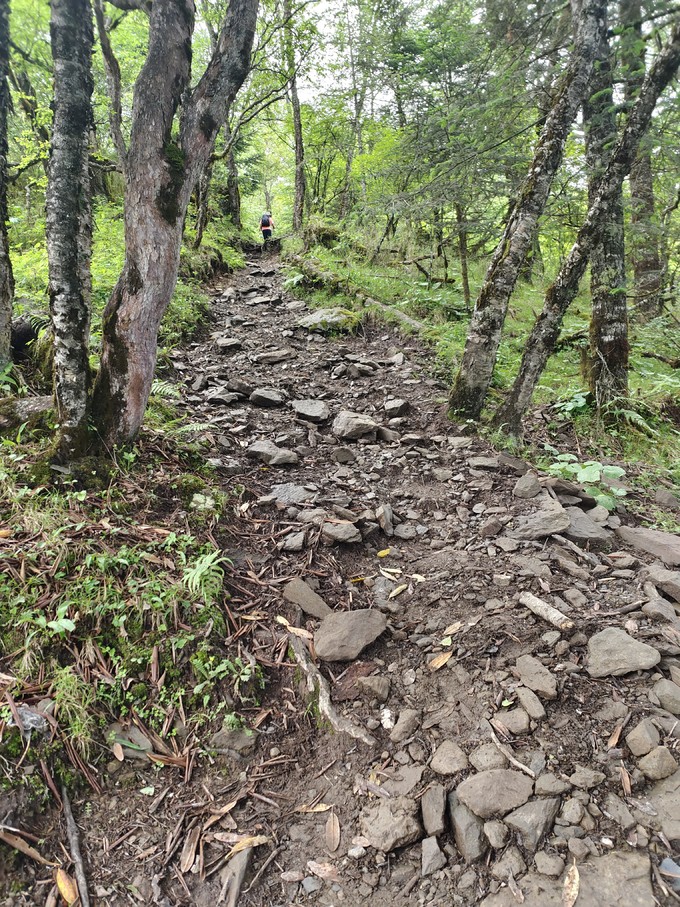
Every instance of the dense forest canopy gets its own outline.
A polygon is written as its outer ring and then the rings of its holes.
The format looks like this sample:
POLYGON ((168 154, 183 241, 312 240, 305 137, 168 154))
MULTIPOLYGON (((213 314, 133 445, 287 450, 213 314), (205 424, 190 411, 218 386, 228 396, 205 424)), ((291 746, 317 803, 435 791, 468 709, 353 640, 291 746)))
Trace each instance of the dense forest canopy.
MULTIPOLYGON (((564 316, 589 262, 592 266, 590 337, 576 344, 585 386, 601 415, 628 408, 630 323, 649 341, 645 325, 676 326, 680 229, 678 210, 677 8, 667 0, 571 3, 445 0, 332 0, 325 2, 222 0, 182 3, 88 0, 15 0, 2 20, 2 160, 3 246, 0 315, 0 356, 7 391, 12 391, 9 323, 20 316, 45 323, 50 298, 54 375, 62 457, 101 443, 106 447, 135 439, 153 381, 158 331, 163 348, 173 344, 194 318, 201 282, 215 265, 238 263, 242 242, 259 240, 259 215, 270 209, 289 250, 335 248, 337 261, 362 260, 378 272, 397 266, 404 280, 389 302, 430 308, 452 367, 451 413, 478 419, 496 391, 505 353, 504 324, 511 300, 530 286, 536 315, 546 288, 544 315, 554 303, 554 279, 570 281, 539 359, 525 364, 532 374, 495 415, 498 423, 516 431, 558 338, 564 316), (472 315, 464 344, 458 325, 472 315)), ((645 349, 673 366, 678 348, 667 329, 661 347, 645 349)))

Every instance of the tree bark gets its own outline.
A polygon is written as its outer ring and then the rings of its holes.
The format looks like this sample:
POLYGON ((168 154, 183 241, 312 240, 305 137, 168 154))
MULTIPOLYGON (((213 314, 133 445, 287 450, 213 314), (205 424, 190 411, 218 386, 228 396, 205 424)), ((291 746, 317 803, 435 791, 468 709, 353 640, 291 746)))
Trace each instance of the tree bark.
POLYGON ((455 209, 458 231, 458 243, 459 261, 461 272, 461 279, 466 310, 469 311, 471 306, 471 295, 469 282, 468 263, 467 226, 464 210, 460 204, 456 202, 455 209))
POLYGON ((90 304, 91 291, 90 268, 92 229, 88 147, 92 120, 91 98, 93 87, 91 60, 93 41, 92 15, 89 0, 52 0, 50 29, 54 69, 54 111, 48 185, 46 200, 50 311, 54 340, 54 366, 55 402, 58 420, 57 456, 66 459, 83 454, 87 443, 88 417, 90 304))
POLYGON ((535 387, 558 337, 563 316, 575 295, 593 249, 597 244, 612 215, 612 209, 616 204, 622 182, 633 164, 639 143, 649 126, 658 97, 675 76, 680 64, 680 26, 676 25, 670 40, 658 57, 646 77, 630 116, 605 172, 599 182, 596 194, 574 244, 555 281, 546 294, 543 310, 535 324, 526 345, 519 372, 507 400, 496 416, 495 422, 513 433, 518 432, 522 417, 529 404, 535 387))
MULTIPOLYGON (((655 201, 651 153, 643 140, 629 177, 631 208, 630 248, 634 279, 634 310, 638 319, 644 321, 659 315, 662 308, 662 276, 663 270, 660 251, 660 229, 655 214, 655 201)), ((621 22, 625 29, 622 39, 622 59, 626 73, 625 82, 625 97, 627 102, 632 104, 642 85, 645 69, 645 46, 642 37, 642 17, 640 0, 621 0, 620 7, 621 22)))
POLYGON ((301 110, 297 87, 295 52, 293 40, 292 14, 292 5, 291 0, 284 0, 283 5, 284 29, 283 33, 284 53, 285 64, 289 74, 288 82, 294 133, 295 169, 295 186, 293 210, 293 230, 298 233, 303 227, 306 186, 303 133, 302 127, 301 110))
POLYGON ((538 143, 530 170, 493 257, 473 312, 462 361, 449 396, 449 410, 452 415, 476 419, 480 416, 491 380, 510 297, 516 284, 521 266, 537 232, 538 221, 546 203, 553 179, 562 162, 566 138, 589 83, 604 18, 605 0, 586 0, 579 22, 577 40, 563 83, 557 94, 538 143))
MULTIPOLYGON (((628 338, 623 209, 622 191, 620 186, 611 203, 611 218, 602 230, 591 254, 591 284, 592 312, 590 325, 589 374, 590 388, 595 398, 598 411, 605 415, 615 400, 627 396, 628 388, 629 347, 628 338)), ((613 87, 609 43, 605 32, 602 37, 590 93, 583 106, 586 135, 586 167, 589 177, 589 206, 596 200, 598 186, 611 154, 611 143, 617 131, 613 97, 613 87)))
POLYGON ((127 166, 125 201, 126 257, 124 267, 104 313, 101 366, 96 381, 93 404, 94 419, 102 442, 109 447, 135 439, 141 426, 152 383, 156 359, 158 328, 176 285, 183 223, 191 193, 211 154, 218 129, 223 125, 227 111, 247 75, 259 0, 231 0, 214 53, 203 76, 188 97, 184 98, 189 83, 194 12, 193 0, 156 0, 151 8, 147 57, 135 86, 127 166), (183 107, 177 143, 171 130, 181 100, 183 107))
POLYGON ((9 4, 1 4, 0 9, 0 372, 11 362, 11 329, 14 282, 9 247, 7 227, 8 212, 7 205, 8 173, 8 134, 7 127, 10 102, 8 79, 9 41, 9 4))

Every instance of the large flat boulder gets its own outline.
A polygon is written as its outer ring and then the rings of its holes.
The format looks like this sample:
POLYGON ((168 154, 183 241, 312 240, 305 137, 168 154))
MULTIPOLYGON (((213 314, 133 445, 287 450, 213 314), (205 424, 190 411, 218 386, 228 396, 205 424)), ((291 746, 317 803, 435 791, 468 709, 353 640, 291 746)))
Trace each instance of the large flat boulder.
POLYGON ((618 536, 633 547, 651 554, 668 566, 680 566, 680 536, 658 530, 636 527, 629 527, 621 526, 616 531, 618 536))
POLYGON ((496 816, 501 816, 525 804, 533 793, 533 781, 522 773, 507 769, 494 769, 478 773, 466 779, 456 789, 457 798, 476 815, 484 819, 496 816))
POLYGON ((324 618, 314 637, 314 645, 317 656, 326 661, 350 661, 356 659, 362 651, 383 633, 387 625, 386 616, 379 611, 366 609, 360 609, 355 611, 333 613, 324 618))
POLYGON ((588 672, 593 677, 621 676, 639 670, 648 670, 660 662, 660 652, 653 647, 632 638, 623 630, 619 628, 609 627, 591 637, 588 643, 588 672))

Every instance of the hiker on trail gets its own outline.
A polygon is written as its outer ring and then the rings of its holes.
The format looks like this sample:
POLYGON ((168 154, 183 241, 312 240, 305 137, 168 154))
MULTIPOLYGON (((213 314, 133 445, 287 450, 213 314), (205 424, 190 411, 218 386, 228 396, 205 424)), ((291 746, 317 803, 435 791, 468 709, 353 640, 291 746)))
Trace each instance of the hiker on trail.
POLYGON ((262 232, 263 240, 265 244, 272 237, 272 233, 275 225, 272 216, 270 212, 265 211, 262 216, 260 222, 260 228, 262 232))

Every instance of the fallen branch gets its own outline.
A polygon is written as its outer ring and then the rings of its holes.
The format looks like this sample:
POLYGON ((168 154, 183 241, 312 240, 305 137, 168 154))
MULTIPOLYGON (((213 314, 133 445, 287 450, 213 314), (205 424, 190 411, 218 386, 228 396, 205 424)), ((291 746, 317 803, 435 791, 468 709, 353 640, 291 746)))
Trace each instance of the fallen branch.
POLYGON ((377 740, 363 728, 337 714, 331 702, 330 690, 328 682, 321 674, 309 657, 309 653, 303 641, 292 634, 289 634, 290 645, 294 653, 296 661, 306 676, 307 680, 307 688, 310 694, 318 695, 318 705, 320 714, 327 719, 333 730, 339 733, 344 733, 360 741, 369 746, 376 746, 377 740))
POLYGON ((81 907, 90 907, 85 870, 80 848, 79 833, 72 811, 67 790, 64 784, 61 791, 66 825, 67 835, 77 883, 81 907))
POLYGON ((511 764, 534 780, 535 780, 536 776, 535 772, 530 768, 519 761, 513 756, 509 748, 502 744, 492 729, 491 731, 491 736, 493 742, 499 750, 508 760, 511 764))
POLYGON ((520 594, 519 598, 519 602, 526 607, 533 613, 554 626, 561 630, 571 629, 574 625, 572 620, 565 616, 564 614, 529 592, 525 591, 520 594))
POLYGON ((648 352, 642 353, 642 357, 645 358, 655 359, 662 362, 666 364, 673 369, 677 369, 680 368, 680 358, 670 358, 659 354, 648 352))

